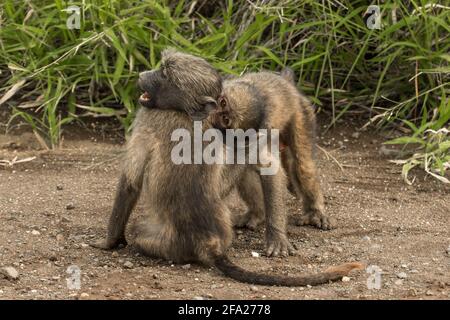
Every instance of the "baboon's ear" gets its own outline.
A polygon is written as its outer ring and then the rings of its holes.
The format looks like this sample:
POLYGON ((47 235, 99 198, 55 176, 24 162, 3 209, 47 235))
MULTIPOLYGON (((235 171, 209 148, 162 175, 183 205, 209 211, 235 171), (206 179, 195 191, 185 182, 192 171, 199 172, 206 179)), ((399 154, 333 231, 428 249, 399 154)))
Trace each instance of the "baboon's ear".
POLYGON ((192 120, 197 121, 201 121, 207 118, 210 114, 215 112, 217 108, 217 102, 211 97, 202 97, 201 100, 199 109, 188 112, 188 114, 191 118, 192 120))

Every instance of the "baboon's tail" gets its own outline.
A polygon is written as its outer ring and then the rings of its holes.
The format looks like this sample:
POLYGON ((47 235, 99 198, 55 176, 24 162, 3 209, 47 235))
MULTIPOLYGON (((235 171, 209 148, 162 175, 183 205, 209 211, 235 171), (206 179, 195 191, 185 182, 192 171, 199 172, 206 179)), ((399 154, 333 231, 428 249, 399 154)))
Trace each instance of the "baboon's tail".
POLYGON ((355 269, 364 269, 364 264, 357 262, 347 263, 337 266, 328 268, 325 272, 314 274, 295 277, 262 274, 255 272, 248 271, 234 264, 225 254, 215 259, 215 266, 227 276, 233 279, 241 282, 262 285, 285 286, 296 286, 317 285, 329 283, 331 281, 336 281, 349 274, 349 272, 355 269))
POLYGON ((288 67, 284 67, 280 74, 281 77, 295 85, 295 75, 294 71, 290 68, 288 67))

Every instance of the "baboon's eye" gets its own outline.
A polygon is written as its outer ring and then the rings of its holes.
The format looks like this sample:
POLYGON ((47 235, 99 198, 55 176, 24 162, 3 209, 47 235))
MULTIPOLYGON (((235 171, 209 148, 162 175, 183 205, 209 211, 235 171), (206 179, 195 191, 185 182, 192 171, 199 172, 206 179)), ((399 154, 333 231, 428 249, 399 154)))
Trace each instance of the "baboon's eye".
POLYGON ((221 108, 225 108, 227 104, 225 98, 221 97, 219 99, 219 103, 221 108))

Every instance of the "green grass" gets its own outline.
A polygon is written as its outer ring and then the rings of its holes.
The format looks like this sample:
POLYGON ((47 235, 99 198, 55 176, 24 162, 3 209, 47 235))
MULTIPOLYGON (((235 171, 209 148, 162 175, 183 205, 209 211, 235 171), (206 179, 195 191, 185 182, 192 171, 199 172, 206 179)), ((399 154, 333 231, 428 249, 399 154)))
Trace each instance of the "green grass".
POLYGON ((160 52, 168 45, 203 56, 225 73, 239 74, 244 71, 267 69, 275 70, 285 66, 293 68, 299 79, 299 86, 321 111, 331 113, 331 126, 347 112, 359 112, 374 127, 401 126, 405 136, 389 143, 414 144, 416 152, 402 163, 407 181, 409 168, 419 165, 433 176, 444 176, 449 164, 449 135, 446 131, 450 119, 449 82, 450 40, 450 8, 438 5, 441 1, 411 1, 389 0, 373 3, 380 5, 382 13, 382 29, 368 30, 362 17, 367 7, 367 1, 244 1, 198 1, 192 9, 192 1, 110 1, 102 0, 82 1, 25 1, 3 0, 0 6, 0 95, 14 96, 7 101, 14 111, 13 117, 23 117, 52 148, 57 146, 65 124, 91 116, 116 117, 128 130, 137 106, 136 78, 139 71, 157 66, 160 52), (62 11, 73 3, 82 7, 81 30, 68 30, 65 23, 69 13, 62 11))

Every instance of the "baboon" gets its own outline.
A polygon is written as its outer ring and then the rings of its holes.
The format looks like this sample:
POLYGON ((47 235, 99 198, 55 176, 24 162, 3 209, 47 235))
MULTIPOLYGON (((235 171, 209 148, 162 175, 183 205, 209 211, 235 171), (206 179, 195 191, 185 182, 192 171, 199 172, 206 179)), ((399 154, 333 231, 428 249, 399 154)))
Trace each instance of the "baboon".
POLYGON ((222 129, 268 129, 275 128, 280 130, 281 159, 288 176, 289 188, 298 198, 303 196, 304 202, 304 214, 296 218, 296 225, 310 225, 327 230, 332 228, 333 224, 331 219, 324 212, 324 200, 320 186, 317 171, 313 159, 315 140, 315 117, 313 109, 308 99, 299 92, 295 85, 294 74, 291 69, 285 68, 280 75, 270 72, 249 73, 237 78, 228 79, 223 82, 223 92, 218 101, 220 110, 212 115, 213 126, 222 129))
MULTIPOLYGON (((132 230, 132 243, 146 255, 160 257, 180 263, 193 261, 215 266, 227 276, 242 282, 265 285, 299 286, 306 285, 317 285, 340 279, 350 271, 363 267, 358 263, 349 263, 331 268, 322 273, 295 277, 268 275, 247 271, 235 265, 227 256, 227 250, 232 240, 232 229, 230 213, 223 199, 245 175, 253 167, 246 165, 223 165, 219 164, 203 165, 174 164, 171 160, 171 151, 177 142, 170 139, 173 131, 181 128, 193 132, 192 120, 184 113, 171 110, 164 110, 141 108, 137 113, 131 138, 128 142, 122 172, 109 222, 107 237, 92 245, 104 249, 112 249, 121 244, 126 245, 125 234, 126 224, 144 186, 149 216, 137 223, 132 230)), ((162 58, 162 67, 165 71, 168 83, 175 87, 174 91, 167 89, 166 93, 177 92, 180 100, 189 104, 193 96, 185 92, 184 72, 190 72, 193 63, 202 63, 197 59, 188 65, 178 64, 180 53, 165 51, 162 58)), ((212 97, 217 99, 221 91, 221 86, 216 87, 209 85, 202 88, 195 97, 212 97)), ((146 77, 140 77, 141 86, 146 90, 145 81, 146 77)), ((278 232, 271 241, 278 242, 281 236, 278 232)), ((212 127, 207 118, 204 122, 204 128, 212 127)), ((269 233, 277 231, 268 223, 269 233)), ((199 73, 197 81, 201 81, 202 77, 199 73)), ((272 219, 268 215, 266 220, 272 219)))
MULTIPOLYGON (((220 109, 217 104, 222 90, 222 79, 216 70, 208 63, 204 59, 170 50, 163 51, 161 67, 157 70, 147 71, 140 74, 139 84, 144 92, 139 100, 144 107, 165 110, 183 110, 194 120, 205 120, 220 109)), ((287 255, 295 253, 295 249, 287 239, 286 230, 286 209, 284 204, 282 191, 286 180, 283 170, 278 170, 275 174, 259 176, 256 171, 258 167, 248 166, 248 170, 244 170, 235 183, 243 199, 249 205, 248 220, 246 224, 250 227, 256 227, 266 216, 266 253, 269 256, 287 255)), ((227 179, 226 175, 223 179, 227 179)))
MULTIPOLYGON (((287 173, 289 190, 298 198, 303 197, 304 213, 296 218, 296 225, 311 225, 326 230, 333 228, 333 220, 324 213, 324 201, 313 156, 315 145, 315 117, 313 109, 307 98, 299 92, 295 85, 294 72, 289 68, 285 68, 280 75, 270 72, 249 73, 237 78, 230 78, 223 81, 223 93, 218 99, 218 109, 200 106, 197 112, 204 118, 211 114, 213 126, 222 130, 231 129, 280 129, 282 164, 287 173)), ((190 108, 186 108, 182 102, 168 103, 171 98, 164 95, 156 90, 152 90, 156 96, 154 100, 143 101, 144 106, 150 108, 169 109, 185 111, 195 120, 199 117, 193 117, 190 108)), ((254 229, 258 223, 264 220, 264 211, 257 207, 253 209, 252 205, 258 205, 248 197, 243 199, 250 208, 251 215, 247 215, 247 227, 254 229)))

